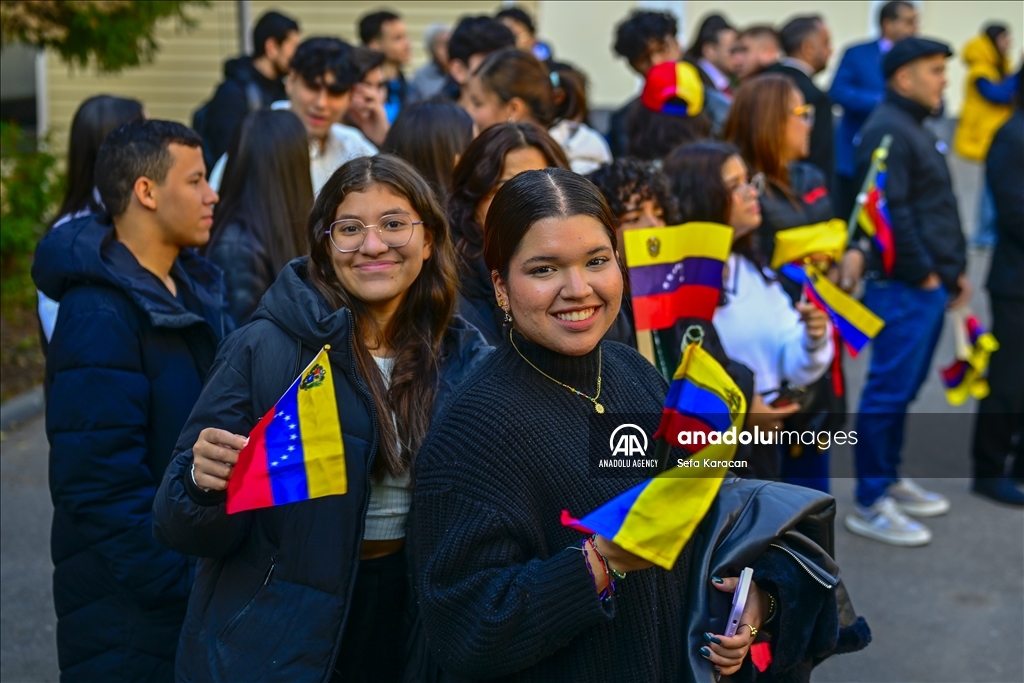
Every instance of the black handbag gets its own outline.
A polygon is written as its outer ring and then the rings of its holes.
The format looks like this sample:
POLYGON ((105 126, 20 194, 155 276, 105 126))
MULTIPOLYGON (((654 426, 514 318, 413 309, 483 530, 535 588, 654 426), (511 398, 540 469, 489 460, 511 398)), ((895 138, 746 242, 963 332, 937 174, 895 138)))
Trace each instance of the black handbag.
MULTIPOLYGON (((711 576, 738 576, 744 567, 753 566, 771 547, 784 553, 811 579, 834 596, 838 614, 839 642, 833 653, 861 649, 871 638, 865 621, 857 616, 839 574, 839 568, 834 559, 834 522, 836 510, 834 497, 819 491, 785 483, 727 477, 723 482, 716 498, 694 535, 689 577, 688 600, 691 617, 687 635, 691 682, 714 683, 716 679, 712 664, 699 655, 699 648, 704 645, 703 632, 723 633, 731 607, 731 595, 716 590, 711 583, 711 576), (844 637, 843 628, 852 631, 844 637)), ((806 671, 809 678, 810 668, 825 658, 817 655, 806 671)))

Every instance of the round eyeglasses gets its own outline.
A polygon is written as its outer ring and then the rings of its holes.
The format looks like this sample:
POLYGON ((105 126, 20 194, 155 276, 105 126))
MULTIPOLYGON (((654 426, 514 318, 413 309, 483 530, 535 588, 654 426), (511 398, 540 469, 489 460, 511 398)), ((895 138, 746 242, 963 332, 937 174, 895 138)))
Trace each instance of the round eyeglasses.
POLYGON ((371 228, 375 229, 384 245, 390 248, 399 248, 405 246, 411 241, 415 225, 422 225, 424 221, 412 221, 410 216, 406 214, 395 214, 381 217, 377 225, 366 225, 357 219, 341 219, 330 224, 329 228, 325 233, 329 238, 332 244, 339 252, 348 253, 358 251, 362 246, 366 236, 371 228))

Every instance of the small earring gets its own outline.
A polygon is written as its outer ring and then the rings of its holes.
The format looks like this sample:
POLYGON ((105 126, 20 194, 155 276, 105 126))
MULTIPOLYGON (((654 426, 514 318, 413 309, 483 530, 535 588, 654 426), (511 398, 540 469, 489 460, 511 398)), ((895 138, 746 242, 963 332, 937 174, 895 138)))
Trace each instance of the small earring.
POLYGON ((504 309, 504 323, 507 324, 511 324, 513 320, 511 315, 508 309, 504 309))

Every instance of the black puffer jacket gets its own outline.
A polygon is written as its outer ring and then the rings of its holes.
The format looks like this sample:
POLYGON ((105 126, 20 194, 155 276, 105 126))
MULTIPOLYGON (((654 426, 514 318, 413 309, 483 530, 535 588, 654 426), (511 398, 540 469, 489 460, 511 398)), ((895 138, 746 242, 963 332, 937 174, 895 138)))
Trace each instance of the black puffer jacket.
MULTIPOLYGON (((918 285, 935 271, 951 294, 958 293, 957 279, 966 269, 966 245, 960 222, 958 208, 945 156, 947 146, 922 124, 930 112, 923 106, 888 90, 884 100, 870 115, 861 132, 856 154, 858 174, 857 187, 861 185, 869 169, 872 154, 887 133, 893 137, 887 160, 887 177, 884 189, 895 242, 895 262, 892 278, 913 285, 918 285)), ((883 277, 880 258, 874 250, 868 259, 868 271, 878 277, 883 277)))
MULTIPOLYGON (((178 442, 178 451, 157 494, 153 515, 156 538, 174 549, 200 557, 177 660, 177 679, 185 681, 327 681, 341 640, 358 563, 369 490, 369 475, 377 444, 379 420, 364 381, 358 376, 352 346, 353 317, 348 309, 333 311, 306 278, 306 259, 290 262, 267 292, 251 323, 224 341, 207 384, 178 442), (300 371, 326 343, 333 346, 329 354, 341 416, 349 493, 227 516, 224 492, 202 492, 191 479, 192 447, 201 429, 212 426, 245 435, 275 403, 300 371)), ((477 331, 456 317, 449 326, 435 410, 442 405, 450 391, 484 358, 487 348, 477 331)))
POLYGON ((177 298, 117 240, 108 218, 88 215, 50 232, 38 245, 32 273, 38 288, 61 305, 47 359, 46 382, 48 391, 46 430, 50 445, 49 481, 54 510, 50 543, 54 567, 53 586, 59 664, 63 681, 116 681, 171 680, 177 642, 193 577, 187 557, 162 546, 152 538, 151 512, 156 489, 173 454, 175 441, 201 390, 220 339, 231 327, 221 308, 219 271, 189 251, 182 252, 171 271, 179 289, 177 298))

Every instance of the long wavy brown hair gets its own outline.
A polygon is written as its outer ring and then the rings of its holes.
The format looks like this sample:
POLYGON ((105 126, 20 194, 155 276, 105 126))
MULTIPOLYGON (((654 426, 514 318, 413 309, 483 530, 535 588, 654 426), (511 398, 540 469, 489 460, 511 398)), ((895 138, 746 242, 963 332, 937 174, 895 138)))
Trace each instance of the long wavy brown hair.
POLYGON ((789 77, 778 74, 767 74, 758 76, 743 84, 737 91, 722 132, 722 139, 735 145, 752 172, 762 172, 770 182, 789 196, 789 174, 783 158, 787 124, 790 113, 790 96, 798 88, 789 77))
POLYGON ((349 308, 354 319, 353 343, 358 371, 366 383, 377 411, 380 434, 373 474, 378 480, 387 472, 397 476, 411 469, 415 456, 430 424, 443 354, 443 339, 454 310, 457 292, 456 262, 445 212, 428 184, 411 165, 398 157, 383 154, 351 160, 333 174, 318 195, 308 221, 310 279, 333 309, 349 308), (365 191, 374 185, 380 185, 409 202, 422 221, 432 240, 432 252, 398 310, 383 330, 378 328, 365 303, 343 288, 335 273, 330 251, 333 247, 325 234, 339 207, 349 193, 365 191), (368 339, 375 346, 384 345, 396 353, 390 389, 369 350, 368 339))

